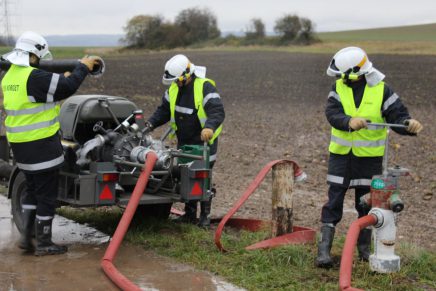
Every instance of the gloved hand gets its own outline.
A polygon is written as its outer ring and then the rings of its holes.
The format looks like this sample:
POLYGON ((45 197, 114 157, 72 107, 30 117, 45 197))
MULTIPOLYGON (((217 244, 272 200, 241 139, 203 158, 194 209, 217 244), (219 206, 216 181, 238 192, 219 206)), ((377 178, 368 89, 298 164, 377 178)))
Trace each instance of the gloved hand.
POLYGON ((211 141, 210 140, 213 136, 213 130, 209 128, 203 128, 201 132, 201 140, 207 142, 211 141))
POLYGON ((153 126, 150 122, 147 121, 145 124, 145 126, 143 130, 142 129, 142 134, 146 135, 147 134, 148 134, 153 131, 154 127, 153 126))
POLYGON ((365 118, 359 117, 352 117, 348 123, 348 125, 351 129, 356 130, 363 129, 361 128, 366 128, 368 125, 365 118))
POLYGON ((423 127, 420 122, 414 119, 408 119, 410 120, 406 120, 406 125, 408 122, 408 126, 406 130, 411 133, 417 134, 418 133, 423 129, 423 127))
POLYGON ((356 118, 351 118, 349 122, 349 127, 354 130, 356 131, 361 129, 363 128, 367 128, 367 123, 366 119, 358 117, 354 117, 356 118))
POLYGON ((94 65, 98 64, 98 60, 97 58, 85 56, 79 62, 86 65, 90 73, 93 70, 94 66, 94 65))

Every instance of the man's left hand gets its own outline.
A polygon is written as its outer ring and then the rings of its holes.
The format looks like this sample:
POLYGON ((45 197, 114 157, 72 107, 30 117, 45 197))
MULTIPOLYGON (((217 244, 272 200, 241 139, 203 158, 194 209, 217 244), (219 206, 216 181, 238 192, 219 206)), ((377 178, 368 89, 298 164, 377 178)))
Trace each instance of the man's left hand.
POLYGON ((64 77, 68 78, 71 74, 71 72, 67 71, 65 72, 64 73, 64 77))
POLYGON ((213 135, 213 130, 209 128, 203 128, 201 132, 201 140, 205 142, 209 142, 212 139, 213 135))

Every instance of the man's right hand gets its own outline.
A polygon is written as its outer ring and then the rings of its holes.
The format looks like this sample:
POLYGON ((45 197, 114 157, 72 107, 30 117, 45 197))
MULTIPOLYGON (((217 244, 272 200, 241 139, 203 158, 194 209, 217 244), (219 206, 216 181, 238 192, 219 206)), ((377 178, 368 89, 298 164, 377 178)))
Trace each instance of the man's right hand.
POLYGON ((81 63, 87 66, 88 70, 91 72, 93 69, 95 67, 93 66, 98 64, 98 59, 94 57, 90 57, 86 56, 80 60, 80 64, 81 63))
POLYGON ((366 119, 358 117, 355 117, 350 119, 349 124, 350 129, 352 129, 356 131, 361 129, 363 128, 367 128, 367 123, 366 119))

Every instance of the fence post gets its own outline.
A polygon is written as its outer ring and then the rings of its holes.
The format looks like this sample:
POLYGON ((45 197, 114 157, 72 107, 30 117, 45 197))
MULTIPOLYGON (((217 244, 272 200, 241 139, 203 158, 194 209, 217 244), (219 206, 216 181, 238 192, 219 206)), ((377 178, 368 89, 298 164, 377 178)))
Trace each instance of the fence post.
POLYGON ((294 180, 293 165, 289 163, 280 163, 272 167, 272 231, 271 236, 274 237, 282 235, 287 233, 291 233, 293 229, 293 192, 294 180))

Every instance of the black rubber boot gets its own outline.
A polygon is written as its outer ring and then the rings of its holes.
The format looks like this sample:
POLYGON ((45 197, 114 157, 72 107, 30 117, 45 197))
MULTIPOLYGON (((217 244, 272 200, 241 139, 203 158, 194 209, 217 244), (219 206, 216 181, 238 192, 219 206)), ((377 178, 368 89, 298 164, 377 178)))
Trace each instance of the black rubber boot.
POLYGON ((66 253, 68 249, 68 247, 54 244, 51 239, 52 237, 52 219, 46 220, 39 220, 37 217, 36 222, 36 237, 37 243, 35 251, 36 256, 54 255, 66 253))
POLYGON ((372 230, 370 229, 365 228, 360 231, 357 243, 358 252, 359 254, 359 259, 367 262, 369 259, 371 242, 372 230))
POLYGON ((197 219, 196 215, 197 211, 197 201, 190 201, 185 203, 185 207, 184 208, 185 214, 175 219, 175 222, 188 223, 195 224, 197 223, 197 219))
POLYGON ((35 222, 36 210, 34 209, 22 209, 21 218, 22 216, 23 226, 23 231, 22 231, 20 240, 18 246, 21 249, 28 251, 34 251, 35 247, 32 242, 32 233, 34 229, 35 222))
POLYGON ((323 224, 321 228, 321 235, 320 240, 318 246, 318 254, 316 260, 316 266, 322 268, 330 268, 333 266, 333 262, 330 253, 332 246, 333 241, 335 232, 335 227, 331 225, 323 224))
POLYGON ((201 211, 200 214, 200 219, 198 225, 199 226, 206 229, 210 228, 210 224, 211 222, 210 218, 211 206, 211 200, 212 202, 211 198, 209 201, 201 201, 200 204, 201 211))

